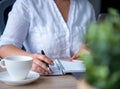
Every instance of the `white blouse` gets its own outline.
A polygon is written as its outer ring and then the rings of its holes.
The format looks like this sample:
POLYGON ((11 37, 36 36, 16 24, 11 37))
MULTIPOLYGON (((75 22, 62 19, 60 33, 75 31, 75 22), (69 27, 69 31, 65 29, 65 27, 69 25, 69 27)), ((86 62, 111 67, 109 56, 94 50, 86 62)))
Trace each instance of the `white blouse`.
POLYGON ((90 3, 86 0, 70 0, 70 8, 69 13, 68 20, 69 21, 65 22, 54 0, 16 0, 11 12, 10 11, 9 16, 7 24, 4 32, 0 39, 0 46, 5 45, 11 44, 19 48, 21 48, 23 44, 28 52, 33 53, 40 53, 41 50, 44 50, 47 56, 51 58, 68 58, 72 56, 77 53, 83 43, 83 39, 86 32, 86 29, 91 22, 95 21, 95 15, 94 10, 90 3))

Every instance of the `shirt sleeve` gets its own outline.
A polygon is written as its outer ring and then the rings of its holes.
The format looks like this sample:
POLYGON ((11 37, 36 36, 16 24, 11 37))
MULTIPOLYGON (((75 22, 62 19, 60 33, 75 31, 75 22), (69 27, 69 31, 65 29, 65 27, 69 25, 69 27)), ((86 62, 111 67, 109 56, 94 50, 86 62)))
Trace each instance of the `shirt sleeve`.
POLYGON ((1 37, 0 38, 0 46, 7 45, 13 45, 19 48, 21 48, 23 43, 27 36, 27 34, 29 27, 29 12, 26 1, 28 0, 16 0, 16 2, 15 2, 11 11, 9 14, 7 23, 4 31, 1 37))

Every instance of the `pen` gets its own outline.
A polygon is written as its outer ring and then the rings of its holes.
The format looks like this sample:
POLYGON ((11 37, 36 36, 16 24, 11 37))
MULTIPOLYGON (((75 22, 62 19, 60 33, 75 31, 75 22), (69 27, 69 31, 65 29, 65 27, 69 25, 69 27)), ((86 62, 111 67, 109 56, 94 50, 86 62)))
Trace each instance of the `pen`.
MULTIPOLYGON (((44 62, 46 66, 47 66, 49 70, 51 70, 49 66, 49 64, 44 61, 41 62, 44 62)), ((42 50, 41 49, 41 54, 45 55, 44 51, 42 50)))

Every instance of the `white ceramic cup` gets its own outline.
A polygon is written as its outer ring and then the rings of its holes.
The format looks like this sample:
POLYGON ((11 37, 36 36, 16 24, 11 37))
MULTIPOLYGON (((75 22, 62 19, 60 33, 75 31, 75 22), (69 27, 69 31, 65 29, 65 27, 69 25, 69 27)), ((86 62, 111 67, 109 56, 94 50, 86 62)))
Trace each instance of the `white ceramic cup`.
POLYGON ((0 61, 0 65, 2 68, 6 68, 9 74, 13 80, 22 80, 26 78, 32 66, 32 64, 33 58, 28 56, 10 56, 8 57, 7 57, 3 59, 0 61))

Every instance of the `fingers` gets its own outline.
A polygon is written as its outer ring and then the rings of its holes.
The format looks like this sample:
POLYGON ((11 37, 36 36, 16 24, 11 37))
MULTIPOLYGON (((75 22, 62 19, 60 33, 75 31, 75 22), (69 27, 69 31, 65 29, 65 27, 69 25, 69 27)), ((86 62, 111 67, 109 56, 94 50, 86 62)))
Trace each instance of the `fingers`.
POLYGON ((40 55, 42 56, 38 56, 39 59, 51 65, 54 65, 53 60, 52 60, 46 56, 44 55, 40 55))
POLYGON ((50 65, 54 65, 53 61, 51 59, 44 55, 38 54, 34 54, 33 58, 34 58, 32 66, 32 70, 36 72, 41 73, 46 75, 52 73, 48 68, 45 63, 45 62, 49 64, 50 65), (44 62, 43 63, 43 61, 44 61, 44 62))
POLYGON ((73 55, 70 59, 71 61, 77 59, 79 57, 77 55, 73 55))
POLYGON ((89 54, 89 51, 86 45, 83 44, 80 48, 78 52, 70 58, 71 61, 76 59, 80 58, 80 54, 89 54))
POLYGON ((43 75, 47 75, 53 73, 49 70, 47 70, 43 68, 37 64, 35 63, 33 63, 32 68, 33 71, 43 74, 43 75))

